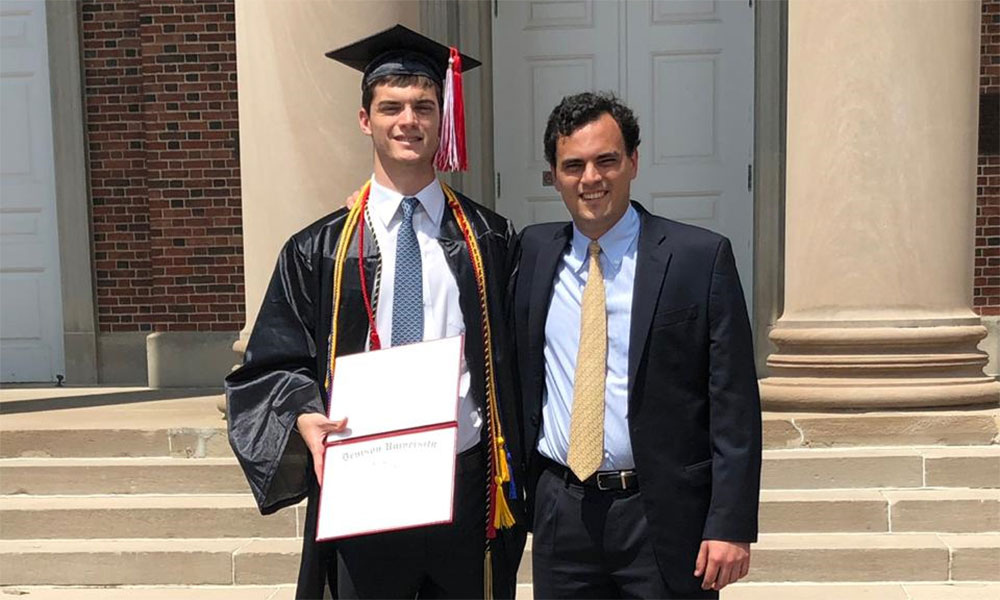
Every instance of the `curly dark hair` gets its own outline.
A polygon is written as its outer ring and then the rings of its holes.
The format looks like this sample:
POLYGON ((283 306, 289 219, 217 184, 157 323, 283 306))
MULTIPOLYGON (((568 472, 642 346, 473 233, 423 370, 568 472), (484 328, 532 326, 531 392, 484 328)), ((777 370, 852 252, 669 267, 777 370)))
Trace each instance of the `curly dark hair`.
POLYGON ((639 126, 633 111, 611 92, 586 92, 564 97, 558 105, 554 108, 549 116, 544 136, 544 149, 546 159, 551 166, 555 166, 556 143, 559 137, 568 136, 583 126, 596 120, 603 114, 608 113, 613 117, 622 133, 627 154, 632 155, 640 143, 639 126))

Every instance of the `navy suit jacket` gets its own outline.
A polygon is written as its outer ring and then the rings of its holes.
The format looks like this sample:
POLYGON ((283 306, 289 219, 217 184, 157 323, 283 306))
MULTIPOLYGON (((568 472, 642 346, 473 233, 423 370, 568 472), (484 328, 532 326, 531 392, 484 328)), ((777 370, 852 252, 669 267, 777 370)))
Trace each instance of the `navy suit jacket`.
MULTIPOLYGON (((719 234, 652 215, 636 202, 640 220, 630 331, 609 331, 608 336, 629 335, 628 427, 646 515, 660 571, 673 589, 688 589, 695 582, 692 572, 701 540, 706 539, 751 542, 757 537, 761 454, 761 413, 750 326, 730 242, 719 234)), ((541 425, 544 385, 544 331, 557 266, 573 234, 570 223, 550 223, 527 227, 521 234, 521 255, 513 293, 514 324, 523 413, 523 437, 528 506, 532 506, 534 485, 541 470, 536 449, 541 425)))

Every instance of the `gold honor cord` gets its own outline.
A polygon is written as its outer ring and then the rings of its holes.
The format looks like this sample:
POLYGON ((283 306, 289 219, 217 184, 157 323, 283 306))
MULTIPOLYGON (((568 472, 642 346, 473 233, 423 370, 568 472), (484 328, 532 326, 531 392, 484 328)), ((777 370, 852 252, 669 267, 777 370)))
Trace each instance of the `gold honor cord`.
POLYGON ((502 484, 511 481, 506 458, 505 442, 502 432, 497 401, 496 380, 492 347, 492 336, 486 290, 485 270, 479 245, 466 215, 453 191, 449 187, 442 183, 449 205, 466 240, 473 265, 482 313, 482 332, 484 344, 487 406, 489 413, 489 430, 491 441, 491 502, 490 519, 487 527, 490 538, 495 537, 495 529, 512 526, 515 522, 504 497, 502 484))
MULTIPOLYGON (((490 475, 488 485, 487 539, 494 539, 497 528, 508 528, 514 525, 515 521, 504 496, 502 484, 510 481, 510 473, 506 458, 506 452, 497 402, 497 391, 494 358, 492 348, 492 337, 487 299, 485 269, 480 248, 467 216, 453 191, 441 182, 449 206, 464 236, 472 263, 482 314, 482 330, 486 381, 485 382, 490 440, 490 475)), ((335 251, 333 310, 331 332, 329 340, 329 355, 325 386, 329 397, 336 360, 337 336, 344 268, 352 237, 361 217, 361 213, 366 204, 371 184, 370 179, 361 189, 358 199, 348 213, 335 251)), ((487 569, 489 563, 487 553, 487 569)))
POLYGON ((336 358, 337 330, 344 268, 353 232, 360 218, 364 203, 361 199, 366 198, 369 192, 371 182, 370 180, 362 186, 358 199, 349 211, 340 235, 335 253, 333 289, 332 324, 328 344, 328 366, 325 379, 325 387, 329 401, 336 358))
POLYGON ((502 484, 510 481, 510 475, 506 459, 505 441, 503 437, 497 402, 496 381, 492 348, 492 336, 486 291, 485 270, 479 246, 466 215, 453 191, 446 185, 442 184, 449 205, 466 240, 475 276, 482 314, 482 331, 484 344, 487 405, 490 440, 490 479, 488 483, 487 512, 487 543, 484 559, 484 599, 494 598, 491 540, 496 537, 498 528, 508 528, 514 525, 515 521, 504 496, 502 484))

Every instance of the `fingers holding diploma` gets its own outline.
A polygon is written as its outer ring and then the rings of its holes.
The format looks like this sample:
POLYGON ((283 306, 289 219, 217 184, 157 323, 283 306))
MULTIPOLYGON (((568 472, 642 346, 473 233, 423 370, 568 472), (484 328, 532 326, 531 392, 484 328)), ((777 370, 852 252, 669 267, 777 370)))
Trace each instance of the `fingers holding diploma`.
POLYGON ((297 427, 312 456, 317 480, 322 486, 324 449, 326 434, 342 432, 346 427, 348 418, 334 421, 319 413, 305 413, 297 416, 297 427))

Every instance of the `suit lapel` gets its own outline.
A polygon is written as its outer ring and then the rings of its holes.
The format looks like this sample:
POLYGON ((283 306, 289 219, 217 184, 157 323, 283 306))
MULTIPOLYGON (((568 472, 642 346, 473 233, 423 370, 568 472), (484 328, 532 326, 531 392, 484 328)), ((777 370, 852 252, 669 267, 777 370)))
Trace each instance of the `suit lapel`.
POLYGON ((542 241, 539 247, 531 281, 528 329, 530 340, 528 351, 531 355, 531 364, 538 367, 532 370, 538 392, 538 399, 540 403, 541 382, 544 375, 544 333, 556 268, 570 238, 572 230, 572 225, 567 222, 566 226, 556 231, 552 238, 542 241))
POLYGON ((628 380, 629 414, 632 413, 635 382, 639 364, 644 353, 653 317, 672 254, 666 234, 643 208, 637 204, 633 203, 640 215, 640 230, 637 249, 635 278, 633 286, 628 363, 628 380))

